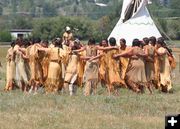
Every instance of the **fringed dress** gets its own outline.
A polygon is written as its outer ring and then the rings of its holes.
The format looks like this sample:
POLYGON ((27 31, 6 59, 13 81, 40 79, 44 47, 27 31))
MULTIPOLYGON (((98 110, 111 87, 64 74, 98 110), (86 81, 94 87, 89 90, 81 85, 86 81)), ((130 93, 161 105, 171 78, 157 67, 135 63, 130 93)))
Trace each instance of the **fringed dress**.
MULTIPOLYGON (((139 86, 143 86, 143 87, 147 85, 147 81, 145 72, 145 68, 144 59, 142 57, 138 57, 138 59, 130 58, 129 64, 127 69, 126 76, 126 78, 125 76, 127 83, 128 81, 128 85, 132 88, 135 88, 132 90, 139 91, 136 89, 139 89, 139 86)), ((144 53, 142 49, 138 47, 133 47, 133 55, 135 55, 139 53, 144 53)))
POLYGON ((64 54, 65 58, 63 58, 61 62, 62 64, 62 78, 64 79, 66 71, 66 68, 68 64, 69 59, 70 47, 65 45, 63 45, 63 49, 65 56, 64 54))
POLYGON ((99 54, 102 54, 102 56, 99 60, 99 80, 105 82, 106 82, 107 76, 107 71, 106 58, 106 52, 104 51, 99 51, 99 54))
POLYGON ((77 78, 78 72, 78 68, 79 56, 76 54, 71 54, 69 57, 69 62, 67 67, 66 70, 64 82, 64 87, 67 91, 68 88, 70 92, 70 96, 71 94, 72 96, 75 91, 74 85, 73 85, 77 78))
MULTIPOLYGON (((126 71, 128 67, 129 62, 129 58, 121 57, 120 58, 120 76, 122 80, 125 80, 126 71)), ((127 48, 126 46, 125 50, 120 49, 119 52, 120 53, 122 53, 129 50, 128 46, 127 48)), ((125 83, 124 85, 126 87, 127 87, 125 83)))
MULTIPOLYGON (((159 82, 160 74, 160 69, 159 64, 160 66, 159 62, 160 64, 159 59, 157 53, 155 53, 154 62, 154 82, 152 83, 154 83, 156 88, 159 89, 160 87, 160 80, 159 82)), ((155 49, 156 49, 156 48, 155 47, 155 49)))
POLYGON ((28 81, 28 75, 27 71, 29 71, 25 68, 27 68, 26 65, 27 61, 26 63, 25 59, 23 59, 22 54, 18 49, 20 47, 17 45, 15 45, 14 49, 16 52, 15 58, 16 72, 15 79, 17 87, 18 85, 21 89, 23 85, 24 86, 27 86, 28 84, 29 79, 28 81))
POLYGON ((147 49, 148 53, 148 57, 146 58, 145 59, 145 67, 146 77, 148 82, 154 81, 155 77, 155 73, 154 62, 155 48, 153 46, 147 45, 146 44, 145 49, 147 49))
POLYGON ((171 67, 168 59, 168 55, 167 53, 168 53, 166 49, 162 47, 161 46, 158 50, 158 52, 162 53, 166 52, 166 53, 165 55, 159 56, 159 60, 160 76, 160 81, 161 87, 163 91, 170 91, 168 90, 172 89, 171 74, 171 67))
MULTIPOLYGON (((85 96, 87 96, 94 92, 95 92, 96 88, 97 88, 98 78, 98 71, 99 67, 98 64, 98 60, 94 60, 92 61, 87 61, 85 67, 83 78, 83 82, 85 83, 85 96)), ((95 45, 88 45, 90 46, 86 46, 86 56, 89 57, 97 56, 97 49, 95 45)))
POLYGON ((121 79, 120 74, 119 59, 114 59, 113 56, 114 55, 119 53, 119 50, 117 49, 111 49, 113 50, 108 50, 106 56, 107 72, 107 83, 111 85, 117 85, 122 86, 120 85, 125 84, 124 80, 121 79))
MULTIPOLYGON (((85 67, 85 63, 86 64, 84 60, 80 59, 79 58, 78 65, 78 71, 77 84, 79 87, 82 87, 83 79, 84 71, 85 67)), ((79 56, 85 56, 85 51, 81 52, 80 51, 79 56)))
POLYGON ((43 83, 43 71, 41 62, 42 62, 43 57, 39 55, 41 54, 38 53, 38 48, 41 47, 37 44, 33 44, 35 45, 30 46, 29 55, 29 62, 31 74, 31 77, 29 83, 31 86, 34 85, 42 85, 43 83))
POLYGON ((47 93, 54 92, 56 92, 62 88, 63 86, 62 69, 62 62, 61 62, 64 57, 65 54, 64 53, 63 49, 56 47, 52 48, 51 47, 48 51, 48 56, 49 54, 50 61, 48 69, 48 74, 47 79, 45 83, 45 88, 47 93))
POLYGON ((16 70, 15 66, 16 68, 15 63, 15 56, 13 48, 11 47, 8 51, 7 60, 6 75, 6 83, 5 90, 8 91, 13 89, 15 85, 15 81, 14 83, 15 79, 15 70, 16 70))

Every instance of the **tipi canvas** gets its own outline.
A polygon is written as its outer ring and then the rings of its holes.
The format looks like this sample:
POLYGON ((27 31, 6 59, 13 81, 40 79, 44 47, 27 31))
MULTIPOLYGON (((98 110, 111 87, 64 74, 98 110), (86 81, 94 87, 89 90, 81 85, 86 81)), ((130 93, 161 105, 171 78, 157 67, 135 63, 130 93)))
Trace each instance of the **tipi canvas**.
POLYGON ((120 19, 114 28, 109 37, 109 38, 112 37, 116 38, 118 44, 119 46, 119 40, 122 38, 126 39, 126 41, 128 46, 131 46, 133 39, 137 38, 141 40, 145 37, 149 37, 153 36, 157 37, 161 37, 161 35, 153 21, 146 6, 149 2, 148 0, 124 0, 120 19))

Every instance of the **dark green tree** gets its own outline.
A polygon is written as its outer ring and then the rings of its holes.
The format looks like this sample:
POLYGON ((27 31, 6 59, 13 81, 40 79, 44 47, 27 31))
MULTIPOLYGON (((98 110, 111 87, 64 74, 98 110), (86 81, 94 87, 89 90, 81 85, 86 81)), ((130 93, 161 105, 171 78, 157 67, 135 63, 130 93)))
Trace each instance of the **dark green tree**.
POLYGON ((10 42, 11 40, 11 35, 9 31, 5 30, 4 30, 0 32, 0 41, 3 42, 10 42))
POLYGON ((31 29, 32 27, 32 25, 31 20, 32 22, 31 18, 26 17, 22 16, 16 16, 11 19, 13 21, 12 24, 12 28, 15 29, 31 29))
POLYGON ((180 9, 180 0, 170 0, 170 7, 173 9, 180 9))
POLYGON ((51 3, 44 3, 43 8, 43 15, 49 17, 56 16, 57 15, 57 11, 55 5, 51 3))

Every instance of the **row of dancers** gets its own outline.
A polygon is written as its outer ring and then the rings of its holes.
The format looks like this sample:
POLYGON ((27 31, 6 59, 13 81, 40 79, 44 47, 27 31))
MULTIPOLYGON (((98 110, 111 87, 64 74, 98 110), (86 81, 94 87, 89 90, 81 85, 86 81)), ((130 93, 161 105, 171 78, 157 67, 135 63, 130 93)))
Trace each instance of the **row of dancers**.
POLYGON ((118 89, 123 88, 127 88, 138 93, 143 93, 146 87, 152 95, 154 87, 163 92, 172 92, 171 71, 176 67, 176 62, 171 50, 166 45, 163 38, 156 39, 155 37, 145 38, 141 41, 138 39, 134 39, 131 47, 126 45, 126 39, 119 39, 120 46, 117 46, 116 39, 112 37, 108 40, 104 39, 97 45, 94 38, 89 39, 88 44, 82 44, 78 39, 74 40, 68 40, 64 41, 59 38, 54 39, 49 46, 48 41, 44 40, 42 41, 38 38, 32 41, 24 40, 19 38, 11 44, 6 56, 7 60, 6 83, 5 90, 8 91, 16 89, 20 89, 24 92, 29 93, 35 92, 35 95, 40 87, 44 88, 46 93, 57 93, 60 91, 74 95, 76 91, 76 87, 84 87, 84 95, 87 96, 92 94, 96 94, 98 83, 107 88, 107 92, 109 95, 114 94, 119 95, 118 89))

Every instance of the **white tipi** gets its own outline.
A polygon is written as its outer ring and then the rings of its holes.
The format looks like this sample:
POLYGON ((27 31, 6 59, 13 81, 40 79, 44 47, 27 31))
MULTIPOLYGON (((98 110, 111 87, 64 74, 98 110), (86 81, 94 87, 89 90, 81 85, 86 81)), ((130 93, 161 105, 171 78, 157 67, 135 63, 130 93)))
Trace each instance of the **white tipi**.
POLYGON ((132 43, 133 39, 137 38, 141 40, 145 37, 149 37, 153 36, 157 37, 161 37, 161 35, 153 21, 146 6, 146 5, 151 2, 148 0, 124 0, 120 19, 114 28, 109 37, 109 38, 112 37, 116 38, 118 44, 119 46, 119 40, 122 38, 126 39, 127 44, 129 47, 132 43))

